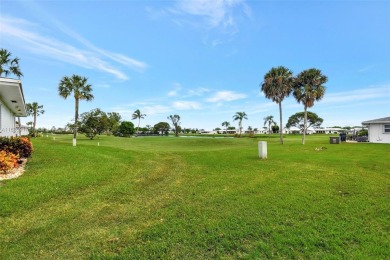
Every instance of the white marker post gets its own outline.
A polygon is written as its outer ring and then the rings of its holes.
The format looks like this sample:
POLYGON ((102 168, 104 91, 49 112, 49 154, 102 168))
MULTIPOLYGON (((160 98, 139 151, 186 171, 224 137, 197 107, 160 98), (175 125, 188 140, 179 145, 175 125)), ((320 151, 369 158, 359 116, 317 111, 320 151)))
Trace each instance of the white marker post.
POLYGON ((263 141, 259 141, 261 142, 258 142, 258 148, 259 158, 262 159, 267 159, 267 142, 263 141))

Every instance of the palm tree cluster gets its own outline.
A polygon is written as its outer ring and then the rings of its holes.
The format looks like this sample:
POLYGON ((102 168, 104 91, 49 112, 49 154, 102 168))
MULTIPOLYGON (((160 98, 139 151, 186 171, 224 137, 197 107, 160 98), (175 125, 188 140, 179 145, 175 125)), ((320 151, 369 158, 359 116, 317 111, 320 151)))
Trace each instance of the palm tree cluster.
MULTIPOLYGON (((307 123, 307 108, 314 106, 314 102, 322 99, 326 89, 324 85, 327 81, 327 77, 323 75, 320 70, 313 68, 303 71, 294 78, 292 71, 282 66, 272 68, 265 74, 263 83, 261 85, 261 90, 264 94, 266 98, 270 99, 279 105, 280 123, 280 141, 283 145, 282 116, 282 101, 292 93, 298 103, 302 103, 304 105, 305 121, 304 126, 306 130, 307 123)), ((303 134, 302 144, 304 144, 306 131, 304 131, 303 134)))
POLYGON ((20 69, 19 64, 19 58, 15 57, 16 58, 11 58, 12 53, 8 51, 5 49, 0 49, 0 76, 1 78, 3 74, 5 78, 6 77, 11 73, 15 75, 19 78, 23 75, 20 69))

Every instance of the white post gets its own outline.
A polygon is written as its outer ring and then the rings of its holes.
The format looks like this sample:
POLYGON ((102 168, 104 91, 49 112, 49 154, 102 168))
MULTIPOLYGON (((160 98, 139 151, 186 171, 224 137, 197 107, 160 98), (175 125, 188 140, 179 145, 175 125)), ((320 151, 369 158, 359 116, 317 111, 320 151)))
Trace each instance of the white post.
POLYGON ((267 142, 263 141, 259 141, 261 142, 258 142, 258 148, 259 158, 262 159, 267 159, 267 142))
POLYGON ((73 146, 76 146, 76 140, 77 139, 73 138, 73 146))
POLYGON ((100 143, 98 141, 98 146, 100 146, 100 143))

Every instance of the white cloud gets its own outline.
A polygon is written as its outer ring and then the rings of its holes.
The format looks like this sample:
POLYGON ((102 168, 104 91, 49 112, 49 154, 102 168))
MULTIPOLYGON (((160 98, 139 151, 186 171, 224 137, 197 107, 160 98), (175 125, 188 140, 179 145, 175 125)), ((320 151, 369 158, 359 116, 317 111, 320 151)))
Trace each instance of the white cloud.
POLYGON ((174 83, 174 90, 169 91, 167 95, 170 97, 178 96, 179 93, 182 88, 181 84, 179 83, 174 83))
POLYGON ((374 86, 368 87, 364 89, 360 89, 343 92, 325 94, 325 95, 321 103, 325 104, 329 104, 333 103, 342 104, 348 102, 357 102, 365 100, 374 99, 382 99, 387 97, 390 98, 390 84, 386 84, 388 85, 374 86))
POLYGON ((201 96, 205 93, 210 92, 210 90, 206 88, 202 87, 198 87, 200 88, 189 90, 188 89, 187 96, 185 97, 201 96))
MULTIPOLYGON (((176 1, 176 5, 172 8, 166 10, 175 17, 174 21, 178 24, 191 24, 195 26, 199 26, 206 27, 206 29, 213 29, 217 28, 222 29, 225 33, 234 34, 239 31, 236 21, 237 12, 239 11, 247 17, 251 17, 251 10, 244 0, 212 0, 214 1, 206 0, 188 0, 186 1, 176 1), (193 18, 200 18, 201 22, 190 20, 193 18), (177 17, 181 17, 184 21, 178 21, 177 17)), ((214 45, 217 42, 213 41, 214 45)))
POLYGON ((182 110, 199 109, 200 109, 200 104, 196 102, 190 101, 175 101, 174 103, 173 101, 173 106, 175 109, 182 110))
POLYGON ((229 101, 232 101, 246 98, 246 94, 236 93, 232 91, 218 91, 213 97, 206 99, 206 101, 211 102, 229 101))
POLYGON ((128 57, 122 54, 112 53, 98 48, 77 34, 71 31, 64 26, 58 25, 61 30, 76 40, 82 43, 87 48, 81 49, 72 45, 58 40, 54 38, 39 34, 37 31, 37 26, 30 22, 22 19, 2 16, 0 20, 0 35, 9 41, 12 41, 33 52, 57 60, 90 69, 94 69, 108 73, 113 75, 119 79, 123 80, 127 80, 128 78, 126 74, 111 63, 113 61, 136 70, 144 70, 147 66, 147 64, 128 57), (105 56, 108 60, 103 59, 105 56))
POLYGON ((149 116, 153 115, 162 114, 166 113, 171 111, 171 110, 168 106, 158 105, 152 105, 150 106, 146 106, 140 109, 142 112, 149 116))

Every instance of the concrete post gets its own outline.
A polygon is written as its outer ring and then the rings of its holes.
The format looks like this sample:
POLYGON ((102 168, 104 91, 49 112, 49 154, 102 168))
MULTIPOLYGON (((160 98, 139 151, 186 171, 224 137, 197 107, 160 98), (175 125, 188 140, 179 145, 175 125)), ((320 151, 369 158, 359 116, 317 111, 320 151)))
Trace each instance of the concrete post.
POLYGON ((263 141, 259 141, 261 142, 258 142, 258 148, 259 158, 262 159, 267 159, 267 142, 263 141))

